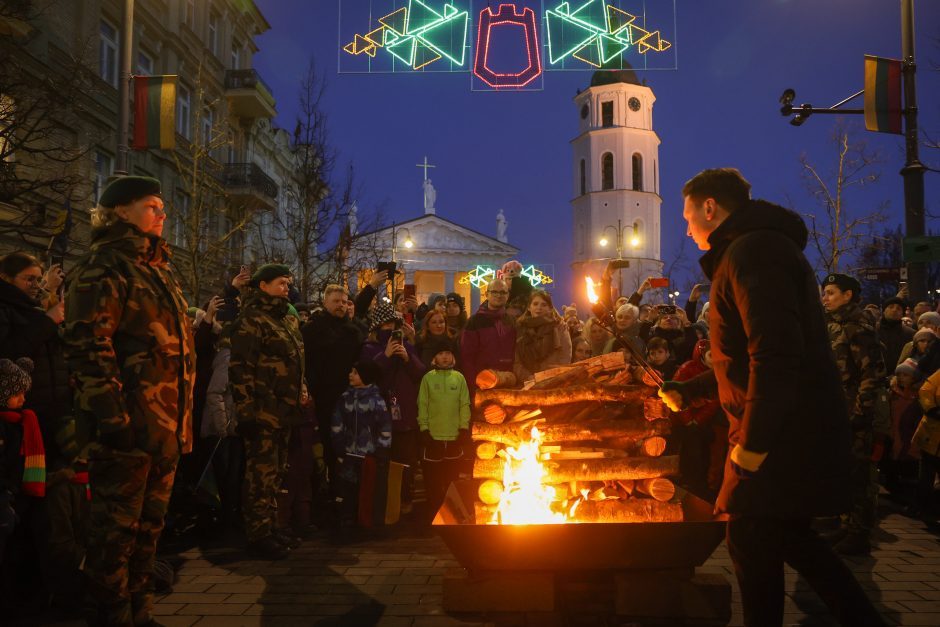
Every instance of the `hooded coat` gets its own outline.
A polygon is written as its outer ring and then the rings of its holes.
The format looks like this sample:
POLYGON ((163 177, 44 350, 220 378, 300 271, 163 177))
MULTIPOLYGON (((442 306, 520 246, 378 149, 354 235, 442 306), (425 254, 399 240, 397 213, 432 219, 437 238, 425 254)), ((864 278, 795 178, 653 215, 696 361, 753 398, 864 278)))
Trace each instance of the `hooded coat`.
POLYGON ((709 320, 713 370, 691 380, 700 393, 717 382, 717 395, 729 420, 729 443, 768 456, 753 476, 739 476, 726 458, 724 479, 716 504, 716 511, 757 517, 800 518, 838 514, 846 510, 851 459, 849 422, 839 373, 832 354, 815 275, 803 252, 809 233, 798 214, 765 201, 756 200, 730 214, 709 236, 710 249, 699 261, 711 283, 709 320))
POLYGON ((397 432, 418 430, 418 397, 419 387, 426 368, 412 344, 404 340, 403 344, 409 356, 407 363, 400 356, 389 357, 384 353, 391 334, 391 330, 376 330, 376 339, 370 339, 365 342, 361 350, 360 359, 374 361, 382 370, 382 377, 378 386, 388 403, 389 411, 392 415, 392 431, 397 432), (396 419, 396 413, 400 414, 400 418, 396 419), (396 404, 398 408, 397 412, 394 408, 396 404))

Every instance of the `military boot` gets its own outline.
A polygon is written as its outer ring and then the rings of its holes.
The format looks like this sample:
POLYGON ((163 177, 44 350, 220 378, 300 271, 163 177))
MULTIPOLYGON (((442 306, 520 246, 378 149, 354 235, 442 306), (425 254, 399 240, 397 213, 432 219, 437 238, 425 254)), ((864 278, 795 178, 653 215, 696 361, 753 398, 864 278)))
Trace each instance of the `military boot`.
POLYGON ((869 555, 871 551, 870 533, 866 531, 858 531, 854 530, 847 533, 844 538, 834 545, 835 552, 841 555, 852 556, 869 555))
POLYGON ((272 532, 272 537, 283 546, 289 550, 293 550, 299 548, 302 543, 301 539, 293 536, 283 530, 276 530, 272 532))
POLYGON ((125 600, 111 604, 100 604, 98 613, 99 623, 102 627, 134 627, 133 614, 130 601, 125 600))

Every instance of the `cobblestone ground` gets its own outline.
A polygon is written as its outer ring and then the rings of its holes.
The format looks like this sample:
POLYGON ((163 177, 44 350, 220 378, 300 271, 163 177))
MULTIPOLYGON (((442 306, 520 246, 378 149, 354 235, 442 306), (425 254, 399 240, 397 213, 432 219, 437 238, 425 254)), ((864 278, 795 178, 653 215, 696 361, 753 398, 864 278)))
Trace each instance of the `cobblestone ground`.
MULTIPOLYGON (((385 535, 343 546, 331 545, 325 535, 312 538, 282 562, 251 561, 234 549, 187 549, 178 555, 184 560, 173 592, 160 598, 156 608, 160 622, 170 627, 281 625, 332 625, 406 627, 560 625, 642 625, 622 618, 550 614, 479 615, 449 614, 442 609, 441 581, 447 570, 459 568, 441 539, 404 524, 393 529, 385 535)), ((940 625, 940 541, 937 529, 893 513, 885 513, 871 558, 849 560, 853 570, 891 625, 940 625)), ((792 570, 787 577, 786 625, 830 625, 823 606, 792 570)), ((699 572, 724 574, 734 584, 731 561, 723 544, 699 572)), ((733 589, 731 625, 742 625, 740 599, 736 584, 733 589)))

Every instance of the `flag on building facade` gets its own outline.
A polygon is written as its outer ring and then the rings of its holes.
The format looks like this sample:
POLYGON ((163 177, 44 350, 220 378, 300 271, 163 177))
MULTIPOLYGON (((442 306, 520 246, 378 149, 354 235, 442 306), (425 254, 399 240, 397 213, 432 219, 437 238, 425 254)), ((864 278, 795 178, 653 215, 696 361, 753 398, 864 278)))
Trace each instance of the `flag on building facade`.
POLYGON ((903 134, 901 93, 902 75, 902 61, 865 55, 864 112, 866 129, 871 131, 903 134))
POLYGON ((175 149, 175 122, 176 88, 178 75, 163 75, 161 76, 134 76, 134 131, 132 148, 139 150, 154 148, 169 150, 175 149))
POLYGON ((52 236, 48 247, 48 251, 51 256, 60 258, 65 256, 68 249, 69 237, 73 224, 71 204, 70 199, 66 198, 63 209, 57 217, 52 229, 52 236))

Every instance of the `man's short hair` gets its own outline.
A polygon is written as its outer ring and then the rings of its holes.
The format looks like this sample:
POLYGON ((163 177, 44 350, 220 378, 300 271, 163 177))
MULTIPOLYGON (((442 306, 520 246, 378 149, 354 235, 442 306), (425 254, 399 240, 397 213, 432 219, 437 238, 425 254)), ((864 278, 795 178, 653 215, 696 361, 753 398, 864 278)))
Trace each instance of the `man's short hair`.
POLYGON ((730 213, 746 205, 750 198, 751 185, 736 168, 716 168, 704 170, 688 181, 684 186, 682 191, 683 197, 689 197, 699 204, 710 198, 730 213))
POLYGON ((323 298, 325 299, 333 293, 340 292, 344 294, 344 295, 348 295, 348 290, 344 287, 338 284, 328 284, 325 288, 323 294, 323 298))
POLYGON ((667 340, 663 338, 659 337, 652 337, 647 344, 647 353, 651 352, 655 350, 664 350, 670 353, 670 346, 667 340))

